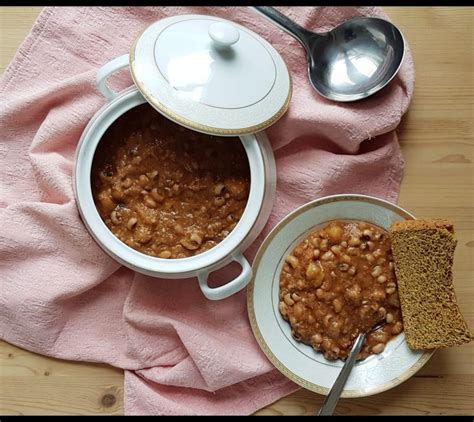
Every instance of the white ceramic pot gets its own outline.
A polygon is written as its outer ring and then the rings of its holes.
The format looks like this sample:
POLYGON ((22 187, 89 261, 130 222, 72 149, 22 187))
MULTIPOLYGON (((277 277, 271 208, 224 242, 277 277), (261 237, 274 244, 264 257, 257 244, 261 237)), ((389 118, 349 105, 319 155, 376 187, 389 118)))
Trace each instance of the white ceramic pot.
MULTIPOLYGON (((251 280, 252 270, 243 253, 259 234, 267 221, 273 205, 276 185, 276 171, 272 148, 263 130, 248 134, 242 129, 267 127, 285 111, 291 95, 291 86, 282 86, 285 81, 289 84, 289 76, 281 73, 287 68, 282 61, 277 63, 280 68, 279 80, 273 86, 280 84, 279 92, 271 94, 280 98, 280 103, 273 106, 277 112, 268 120, 268 107, 264 107, 261 118, 265 120, 262 125, 248 125, 248 118, 255 119, 255 115, 241 108, 223 106, 220 120, 211 113, 219 113, 215 106, 210 106, 193 98, 188 99, 189 107, 184 107, 182 95, 175 95, 176 87, 167 94, 177 96, 164 105, 161 98, 152 95, 149 87, 140 82, 140 68, 147 65, 136 63, 137 51, 143 38, 147 41, 147 28, 132 48, 132 60, 128 54, 117 58, 103 66, 97 73, 97 86, 108 101, 95 115, 84 130, 77 149, 74 173, 74 186, 78 209, 85 225, 95 240, 109 255, 122 264, 138 272, 155 277, 173 279, 197 277, 203 294, 210 300, 223 299, 243 289, 251 280), (251 181, 248 202, 240 221, 227 237, 213 248, 199 255, 177 259, 163 259, 146 255, 131 248, 121 241, 110 231, 102 220, 94 204, 91 186, 91 168, 96 149, 106 130, 124 113, 146 102, 150 103, 159 112, 177 123, 198 131, 226 136, 239 136, 248 157, 251 181), (238 262, 242 268, 240 275, 215 289, 208 286, 207 280, 210 273, 233 261, 238 262), (130 65, 135 85, 119 93, 113 92, 107 85, 107 78, 117 70, 130 65), (214 123, 226 120, 237 123, 228 130, 224 127, 216 128, 214 123), (191 119, 185 113, 193 114, 191 119), (139 69, 134 72, 134 66, 139 69), (184 114, 178 114, 181 109, 184 114)), ((250 36, 238 25, 239 30, 232 28, 223 19, 190 15, 165 19, 150 26, 155 38, 165 29, 184 22, 184 28, 188 33, 193 22, 198 22, 197 34, 210 23, 209 35, 212 39, 209 49, 221 48, 221 44, 227 44, 226 48, 243 39, 252 44, 250 36), (216 19, 220 25, 212 25, 216 19)), ((234 57, 238 66, 246 61, 239 56, 247 54, 250 46, 244 45, 243 54, 237 48, 229 60, 227 51, 221 73, 227 72, 234 79, 236 74, 231 65, 234 57)), ((204 90, 210 88, 205 101, 222 102, 216 93, 222 88, 223 74, 207 83, 204 90)), ((219 66, 215 51, 210 51, 213 57, 212 70, 219 66)), ((230 101, 245 103, 243 96, 236 98, 229 95, 230 101)), ((279 60, 276 51, 272 50, 272 64, 279 60)), ((156 96, 162 95, 162 90, 171 88, 162 85, 156 96)), ((255 109, 257 103, 252 98, 251 108, 255 109)), ((263 101, 269 101, 269 94, 265 94, 263 101)), ((198 53, 202 59, 205 52, 198 53)), ((172 33, 168 38, 177 36, 172 33)))

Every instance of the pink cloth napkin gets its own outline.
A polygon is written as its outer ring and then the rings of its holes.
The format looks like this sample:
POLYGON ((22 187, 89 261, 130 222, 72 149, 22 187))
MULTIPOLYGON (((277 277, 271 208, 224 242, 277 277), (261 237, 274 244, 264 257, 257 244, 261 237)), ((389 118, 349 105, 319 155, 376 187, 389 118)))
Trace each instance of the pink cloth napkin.
MULTIPOLYGON (((247 317, 245 291, 218 303, 204 299, 195 279, 181 280, 153 279, 120 266, 97 246, 81 222, 75 203, 71 180, 75 148, 87 122, 105 101, 95 87, 95 75, 98 68, 111 59, 126 52, 139 32, 153 21, 175 14, 198 13, 225 17, 244 25, 266 38, 283 56, 290 69, 294 86, 294 95, 287 114, 268 131, 275 152, 278 172, 278 192, 273 212, 259 240, 246 253, 251 260, 264 236, 288 212, 308 201, 325 195, 339 193, 367 193, 396 202, 403 166, 395 129, 409 104, 413 89, 414 73, 411 55, 407 54, 400 73, 383 92, 364 101, 346 104, 327 101, 314 92, 308 81, 303 50, 295 40, 246 7, 130 7, 96 8, 45 8, 0 81, 0 275, 0 338, 31 351, 63 359, 106 363, 125 369, 125 414, 248 414, 296 390, 297 386, 278 373, 267 360, 254 340, 247 317)), ((386 17, 380 9, 372 7, 281 7, 281 11, 312 30, 327 30, 339 22, 356 14, 386 17)), ((124 73, 116 81, 118 87, 131 85, 130 75, 124 73)))

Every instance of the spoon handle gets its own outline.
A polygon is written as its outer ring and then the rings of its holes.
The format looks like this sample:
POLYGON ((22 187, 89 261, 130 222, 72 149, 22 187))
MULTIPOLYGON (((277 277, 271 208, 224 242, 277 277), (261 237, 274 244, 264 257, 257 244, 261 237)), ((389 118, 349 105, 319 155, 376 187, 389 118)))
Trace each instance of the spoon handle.
POLYGON ((335 408, 338 402, 343 389, 358 355, 363 344, 366 336, 365 334, 359 334, 344 365, 335 382, 319 411, 318 416, 325 416, 332 415, 335 408))
POLYGON ((307 51, 309 51, 308 38, 310 34, 306 29, 301 26, 284 15, 274 8, 269 6, 252 6, 255 10, 263 15, 268 19, 287 32, 299 41, 307 51))

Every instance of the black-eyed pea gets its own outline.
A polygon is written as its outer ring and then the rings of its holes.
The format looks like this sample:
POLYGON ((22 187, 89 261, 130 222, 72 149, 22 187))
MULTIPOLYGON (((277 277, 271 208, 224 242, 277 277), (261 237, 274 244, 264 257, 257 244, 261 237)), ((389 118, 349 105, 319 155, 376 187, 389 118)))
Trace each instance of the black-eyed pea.
POLYGON ((319 288, 316 291, 316 297, 319 299, 323 299, 325 295, 325 293, 323 289, 319 288))
POLYGON ((158 175, 158 171, 157 170, 153 170, 153 171, 146 173, 147 177, 151 180, 154 180, 157 175, 158 175))
POLYGON ((386 318, 387 314, 387 312, 385 308, 384 307, 380 307, 377 312, 380 317, 382 318, 386 318))
POLYGON ((157 203, 156 202, 152 197, 148 196, 147 195, 144 199, 144 204, 149 208, 155 208, 157 207, 157 203))
POLYGON ((387 281, 387 277, 383 275, 381 275, 377 277, 377 282, 381 283, 385 283, 387 281))
POLYGON ((119 213, 115 210, 110 214, 110 218, 113 224, 117 225, 121 224, 122 220, 122 219, 119 213))
POLYGON ((348 274, 353 276, 355 275, 357 271, 355 266, 351 266, 348 271, 348 274))
POLYGON ((375 258, 372 254, 368 253, 369 254, 364 255, 365 259, 367 260, 369 264, 371 264, 375 262, 375 258))
POLYGON ((367 246, 369 250, 370 251, 374 251, 375 247, 375 243, 371 241, 369 241, 367 242, 367 246))
POLYGON ((313 315, 309 313, 307 319, 308 323, 310 324, 314 324, 315 320, 315 319, 313 315))
POLYGON ((319 333, 315 333, 311 338, 311 342, 314 344, 318 345, 322 343, 323 339, 322 335, 319 333))
POLYGON ((343 241, 340 243, 341 247, 346 248, 347 248, 348 244, 347 241, 343 240, 345 241, 343 241))
POLYGON ((192 232, 190 236, 190 240, 193 242, 194 242, 199 245, 201 245, 203 240, 203 239, 200 233, 196 232, 192 232))
POLYGON ((331 246, 330 250, 336 255, 340 255, 341 253, 341 247, 338 245, 335 245, 331 246))
POLYGON ((393 314, 389 313, 387 313, 386 318, 385 317, 387 323, 389 324, 393 322, 394 320, 393 314))
POLYGON ((342 263, 338 265, 338 269, 342 272, 347 272, 350 266, 348 266, 350 265, 346 263, 342 263))
POLYGON ((325 261, 329 261, 334 259, 335 256, 333 252, 331 251, 327 251, 321 256, 321 260, 325 261))
POLYGON ((172 255, 171 251, 167 250, 163 250, 165 251, 160 252, 158 255, 159 258, 168 259, 172 256, 172 255))
POLYGON ((396 335, 402 332, 403 328, 403 325, 401 321, 396 321, 391 328, 391 333, 394 335, 396 335))
POLYGON ((180 240, 180 244, 185 248, 189 250, 195 250, 199 248, 200 244, 187 238, 184 238, 180 240))
POLYGON ((358 255, 359 251, 358 252, 358 248, 354 247, 350 247, 347 249, 347 253, 352 256, 354 256, 358 255))
POLYGON ((159 203, 163 201, 164 200, 164 196, 163 196, 158 192, 157 188, 155 188, 151 190, 150 194, 154 201, 159 202, 159 203))
POLYGON ((328 239, 322 239, 320 243, 320 248, 322 251, 326 251, 328 250, 328 246, 329 244, 328 239))
POLYGON ((313 257, 317 259, 318 257, 319 259, 320 254, 320 250, 318 249, 314 249, 313 253, 313 257))
POLYGON ((334 315, 330 314, 326 314, 323 319, 323 325, 325 326, 329 326, 330 323, 332 318, 334 318, 334 315))
POLYGON ((376 278, 382 274, 382 268, 379 266, 375 266, 372 271, 371 273, 372 277, 376 278))
POLYGON ((372 353, 377 354, 379 354, 383 352, 385 348, 385 344, 383 343, 378 343, 372 347, 372 353))
POLYGON ((296 302, 301 300, 301 296, 296 293, 292 293, 291 296, 292 299, 296 302))
POLYGON ((299 260, 293 255, 288 255, 285 259, 286 262, 294 269, 298 268, 299 264, 299 260))
POLYGON ((287 293, 284 297, 284 301, 286 304, 286 305, 290 306, 294 305, 295 302, 294 301, 291 297, 290 293, 287 293))
POLYGON ((224 190, 225 186, 223 183, 218 183, 214 186, 213 190, 213 194, 216 196, 220 196, 224 190))
POLYGON ((225 198, 221 196, 214 197, 213 204, 218 207, 223 206, 226 202, 225 198))
POLYGON ((131 217, 127 222, 127 228, 130 230, 132 230, 136 225, 138 221, 137 218, 133 217, 131 217))
POLYGON ((335 298, 333 301, 333 307, 336 313, 340 313, 342 309, 344 304, 342 300, 339 298, 335 298))
POLYGON ((396 284, 393 282, 388 282, 386 286, 386 293, 390 295, 396 291, 396 284))
POLYGON ((386 343, 389 339, 390 335, 383 330, 380 330, 380 329, 370 334, 370 340, 373 340, 377 342, 378 343, 386 343))
POLYGON ((366 230, 363 230, 362 234, 364 237, 369 239, 372 240, 373 236, 373 231, 369 229, 364 229, 366 230))
POLYGON ((293 330, 292 329, 291 333, 293 337, 296 341, 301 341, 301 337, 300 333, 297 332, 293 330))
POLYGON ((367 243, 363 243, 358 247, 362 250, 366 250, 367 248, 367 243))
POLYGON ((298 321, 297 322, 297 318, 293 315, 292 314, 289 318, 290 323, 292 326, 296 325, 298 321))

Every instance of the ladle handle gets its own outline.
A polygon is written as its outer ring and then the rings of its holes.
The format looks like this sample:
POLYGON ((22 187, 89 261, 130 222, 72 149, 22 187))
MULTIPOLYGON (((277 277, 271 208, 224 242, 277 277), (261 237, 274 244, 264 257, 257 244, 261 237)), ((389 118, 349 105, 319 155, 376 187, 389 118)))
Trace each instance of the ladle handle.
POLYGON ((359 334, 354 343, 350 353, 346 361, 333 386, 327 396, 321 408, 318 413, 318 416, 327 416, 332 415, 340 397, 353 366, 362 347, 366 336, 366 334, 359 334))
POLYGON ((274 8, 269 6, 253 6, 254 9, 298 40, 302 45, 306 51, 309 51, 309 47, 308 40, 310 34, 315 35, 284 15, 274 8))

